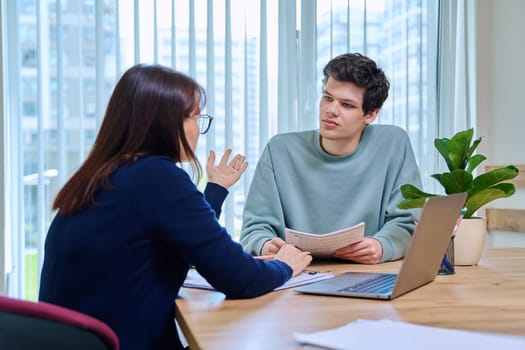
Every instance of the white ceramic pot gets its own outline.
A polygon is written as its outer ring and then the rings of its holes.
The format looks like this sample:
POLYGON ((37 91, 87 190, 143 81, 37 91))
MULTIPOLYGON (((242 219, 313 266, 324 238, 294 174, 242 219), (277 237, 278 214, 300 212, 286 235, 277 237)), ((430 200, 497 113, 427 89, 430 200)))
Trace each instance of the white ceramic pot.
POLYGON ((483 217, 475 217, 473 218, 463 219, 456 231, 454 242, 454 259, 455 265, 478 265, 484 246, 485 239, 487 235, 487 230, 486 219, 483 217))

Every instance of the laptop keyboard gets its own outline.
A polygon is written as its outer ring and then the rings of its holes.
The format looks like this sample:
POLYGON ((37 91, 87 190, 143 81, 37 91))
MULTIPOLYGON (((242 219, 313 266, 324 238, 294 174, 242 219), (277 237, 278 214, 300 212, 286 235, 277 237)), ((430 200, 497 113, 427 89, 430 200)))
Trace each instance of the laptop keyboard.
POLYGON ((391 292, 395 283, 397 276, 396 274, 387 274, 383 275, 379 275, 366 280, 355 284, 345 288, 338 290, 338 292, 347 292, 370 293, 377 293, 381 294, 384 293, 391 292))

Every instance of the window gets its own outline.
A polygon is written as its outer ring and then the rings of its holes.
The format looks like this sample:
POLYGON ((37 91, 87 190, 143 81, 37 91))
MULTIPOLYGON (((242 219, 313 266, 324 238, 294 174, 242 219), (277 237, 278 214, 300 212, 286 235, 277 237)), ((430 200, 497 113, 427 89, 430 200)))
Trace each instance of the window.
POLYGON ((240 182, 231 189, 221 220, 233 237, 238 237, 244 200, 259 155, 268 139, 276 133, 317 127, 317 111, 321 88, 322 68, 330 58, 347 51, 359 51, 375 59, 384 70, 392 83, 390 94, 377 122, 397 124, 406 129, 411 137, 425 179, 431 170, 426 146, 433 137, 429 109, 428 87, 435 75, 429 65, 428 56, 435 44, 435 23, 429 20, 432 10, 424 0, 342 0, 322 1, 235 0, 141 1, 121 0, 37 1, 8 1, 3 15, 10 33, 6 47, 18 50, 9 57, 16 57, 20 62, 10 62, 8 98, 16 114, 10 114, 10 137, 21 148, 11 157, 14 186, 8 194, 14 204, 10 210, 14 221, 11 232, 13 270, 9 278, 9 294, 35 300, 43 254, 43 244, 52 215, 50 208, 55 194, 88 153, 104 114, 105 105, 115 83, 122 72, 137 62, 161 63, 193 76, 207 89, 208 97, 207 112, 216 117, 209 133, 200 139, 197 154, 203 164, 210 148, 222 153, 228 146, 245 154, 250 166, 240 182))

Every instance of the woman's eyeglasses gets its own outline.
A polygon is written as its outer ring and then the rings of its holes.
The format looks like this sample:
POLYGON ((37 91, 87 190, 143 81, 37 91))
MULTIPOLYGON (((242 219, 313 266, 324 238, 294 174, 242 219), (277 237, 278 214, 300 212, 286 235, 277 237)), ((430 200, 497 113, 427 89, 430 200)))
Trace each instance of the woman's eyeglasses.
POLYGON ((214 118, 212 115, 208 114, 200 114, 197 118, 197 122, 200 130, 200 134, 206 134, 208 131, 214 118))

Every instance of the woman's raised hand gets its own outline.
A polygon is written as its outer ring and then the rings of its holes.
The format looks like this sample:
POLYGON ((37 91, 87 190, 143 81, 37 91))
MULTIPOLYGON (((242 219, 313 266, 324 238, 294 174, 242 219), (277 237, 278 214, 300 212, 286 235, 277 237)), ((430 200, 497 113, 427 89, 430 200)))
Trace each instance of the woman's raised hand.
POLYGON ((206 166, 206 170, 208 181, 222 186, 227 189, 237 182, 246 169, 248 164, 245 160, 245 156, 240 154, 235 155, 232 160, 228 163, 228 160, 232 152, 231 148, 227 150, 221 158, 218 165, 215 165, 215 152, 211 150, 206 166))

